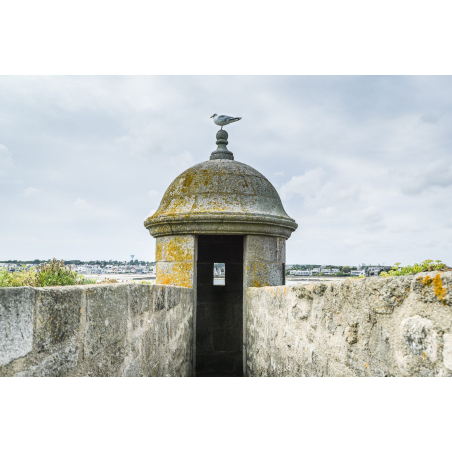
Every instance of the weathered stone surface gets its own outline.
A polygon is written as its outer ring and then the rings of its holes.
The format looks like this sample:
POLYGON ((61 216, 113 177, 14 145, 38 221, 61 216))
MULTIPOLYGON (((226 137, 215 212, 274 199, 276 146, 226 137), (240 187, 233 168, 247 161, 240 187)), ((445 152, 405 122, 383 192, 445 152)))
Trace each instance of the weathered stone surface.
POLYGON ((452 376, 452 307, 449 302, 452 278, 452 272, 443 273, 433 272, 419 276, 384 278, 370 278, 329 283, 321 282, 304 286, 250 288, 246 290, 245 309, 245 363, 247 376, 452 376))
POLYGON ((415 316, 404 319, 401 324, 401 331, 404 340, 413 354, 418 355, 426 355, 432 362, 436 362, 437 352, 437 339, 435 330, 432 321, 417 315, 415 316))
POLYGON ((181 287, 186 287, 193 288, 194 270, 194 262, 157 262, 156 267, 156 283, 160 285, 173 285, 181 287))
POLYGON ((443 337, 444 342, 443 355, 443 361, 444 365, 448 370, 452 370, 452 334, 445 334, 443 337))
POLYGON ((259 234, 283 237, 287 238, 297 227, 295 221, 287 215, 276 190, 264 176, 249 166, 233 160, 217 159, 204 162, 189 168, 175 179, 165 193, 157 211, 145 221, 145 226, 154 237, 176 234, 218 234, 222 233, 239 234, 259 234))
POLYGON ((245 274, 244 283, 245 287, 254 287, 277 286, 284 284, 284 268, 283 264, 270 263, 253 261, 249 262, 245 262, 245 274))
POLYGON ((0 289, 0 376, 94 376, 98 377, 119 376, 193 376, 193 323, 194 301, 192 289, 178 287, 134 284, 113 284, 98 286, 79 286, 39 289, 25 288, 0 289))
POLYGON ((278 237, 270 237, 247 235, 244 240, 244 287, 255 287, 276 286, 283 285, 285 280, 285 239, 278 237))
POLYGON ((156 280, 157 284, 168 285, 172 285, 191 288, 194 287, 195 256, 196 246, 196 239, 194 235, 172 235, 174 236, 158 237, 156 247, 156 280))
POLYGON ((81 323, 81 310, 83 291, 81 287, 56 287, 52 288, 36 288, 36 309, 34 335, 34 348, 36 352, 43 352, 48 351, 50 347, 64 342, 72 338, 78 333, 81 323))
POLYGON ((122 376, 127 377, 138 377, 142 376, 141 373, 141 369, 142 359, 141 355, 140 355, 127 366, 124 371, 122 376))
POLYGON ((74 339, 62 349, 43 359, 42 362, 35 366, 32 366, 25 371, 19 372, 13 375, 17 377, 57 377, 66 375, 69 371, 77 365, 78 357, 78 348, 74 339))
POLYGON ((166 236, 157 238, 156 243, 156 261, 161 262, 178 262, 193 261, 194 259, 195 235, 177 235, 175 236, 166 236))
POLYGON ((175 287, 173 286, 167 286, 166 289, 166 298, 167 310, 169 310, 175 307, 176 306, 180 303, 181 295, 180 291, 175 287))
POLYGON ((159 311, 165 309, 166 305, 166 286, 160 285, 156 285, 154 290, 152 292, 153 305, 154 311, 159 311))
POLYGON ((129 297, 127 285, 121 284, 111 284, 113 285, 91 286, 85 290, 86 302, 86 320, 84 348, 85 355, 91 356, 96 354, 122 338, 127 332, 128 307, 129 297))
POLYGON ((25 356, 32 350, 33 340, 33 328, 34 292, 32 288, 24 287, 26 288, 0 288, 0 366, 4 366, 17 358, 25 356))
POLYGON ((131 311, 134 316, 138 316, 142 315, 152 309, 152 286, 145 284, 130 284, 128 286, 130 297, 130 303, 131 311))
POLYGON ((245 239, 246 242, 245 247, 245 260, 274 263, 285 263, 285 248, 286 240, 278 237, 272 237, 247 235, 245 239))

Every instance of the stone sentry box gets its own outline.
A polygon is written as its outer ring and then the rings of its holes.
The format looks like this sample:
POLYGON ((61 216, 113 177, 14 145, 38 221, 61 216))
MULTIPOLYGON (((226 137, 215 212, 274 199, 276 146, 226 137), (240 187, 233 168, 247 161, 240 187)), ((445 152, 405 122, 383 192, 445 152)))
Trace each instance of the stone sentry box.
POLYGON ((263 175, 248 165, 235 161, 232 153, 226 148, 228 135, 224 129, 217 133, 217 148, 211 155, 209 160, 191 167, 176 178, 168 188, 157 211, 145 221, 145 226, 156 239, 157 284, 174 285, 193 288, 195 293, 194 329, 196 338, 194 348, 194 368, 197 375, 208 376, 243 376, 243 296, 245 288, 283 285, 285 281, 285 241, 297 227, 296 222, 287 215, 275 188, 263 175), (224 286, 213 286, 213 266, 215 262, 226 263, 226 278, 224 286))

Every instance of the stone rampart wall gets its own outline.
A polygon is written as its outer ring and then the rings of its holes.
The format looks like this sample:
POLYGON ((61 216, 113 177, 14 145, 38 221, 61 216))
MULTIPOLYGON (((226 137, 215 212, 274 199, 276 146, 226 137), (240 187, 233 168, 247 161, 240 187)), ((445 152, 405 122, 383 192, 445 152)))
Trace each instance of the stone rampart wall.
POLYGON ((319 282, 308 285, 250 288, 246 291, 244 316, 245 328, 246 376, 452 376, 452 272, 442 273, 433 272, 405 277, 381 278, 377 277, 358 280, 348 280, 330 283, 319 282))
POLYGON ((181 287, 138 284, 110 284, 106 285, 56 287, 48 288, 0 288, 0 376, 193 376, 193 290, 181 287))

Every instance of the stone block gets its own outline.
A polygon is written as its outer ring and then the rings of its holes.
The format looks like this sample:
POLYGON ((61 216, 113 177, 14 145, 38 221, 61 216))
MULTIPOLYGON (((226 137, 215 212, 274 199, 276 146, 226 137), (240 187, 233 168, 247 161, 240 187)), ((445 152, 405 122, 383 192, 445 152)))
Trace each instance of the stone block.
POLYGON ((52 346, 65 342, 73 337, 78 333, 81 323, 81 311, 83 292, 83 288, 71 286, 66 287, 36 288, 36 313, 34 329, 34 350, 39 353, 47 351, 52 346))
POLYGON ((286 263, 286 239, 284 238, 278 237, 277 240, 277 262, 280 263, 286 263))
POLYGON ((73 340, 60 350, 44 358, 38 365, 29 367, 27 370, 15 374, 16 377, 60 377, 64 376, 72 370, 77 365, 79 353, 75 340, 73 340))
POLYGON ((130 284, 128 285, 130 297, 130 303, 131 311, 133 316, 141 315, 152 310, 151 303, 152 298, 151 294, 151 290, 152 286, 147 284, 130 284))
POLYGON ((249 235, 245 237, 245 247, 244 258, 245 262, 252 261, 275 263, 279 262, 278 261, 278 237, 261 236, 257 236, 249 235))
POLYGON ((0 288, 0 366, 6 365, 16 359, 25 356, 32 350, 33 340, 33 313, 35 298, 35 294, 33 289, 29 287, 19 287, 17 288, 0 288))
POLYGON ((153 286, 152 287, 152 293, 153 307, 154 311, 160 311, 166 308, 166 286, 162 285, 155 285, 153 286))
POLYGON ((156 243, 156 262, 178 262, 193 261, 195 253, 195 235, 174 235, 170 236, 158 237, 156 243))
POLYGON ((180 304, 183 289, 179 287, 175 287, 169 286, 167 287, 166 288, 166 300, 167 310, 169 310, 180 304))
POLYGON ((128 309, 128 285, 121 285, 113 284, 111 285, 104 285, 97 287, 90 287, 85 289, 86 299, 86 319, 85 342, 85 355, 92 356, 118 341, 127 333, 127 320, 129 316, 128 309))
POLYGON ((89 358, 86 358, 82 365, 77 367, 72 375, 76 376, 99 377, 118 377, 122 376, 122 369, 124 369, 126 360, 130 355, 131 351, 127 343, 127 338, 123 336, 123 338, 104 349, 96 355, 89 358))
POLYGON ((244 287, 254 287, 277 286, 283 285, 285 277, 284 272, 283 264, 254 261, 247 261, 245 264, 244 287))
POLYGON ((194 270, 194 261, 188 261, 186 262, 158 262, 156 265, 156 284, 167 285, 173 285, 181 287, 186 287, 193 288, 194 270))

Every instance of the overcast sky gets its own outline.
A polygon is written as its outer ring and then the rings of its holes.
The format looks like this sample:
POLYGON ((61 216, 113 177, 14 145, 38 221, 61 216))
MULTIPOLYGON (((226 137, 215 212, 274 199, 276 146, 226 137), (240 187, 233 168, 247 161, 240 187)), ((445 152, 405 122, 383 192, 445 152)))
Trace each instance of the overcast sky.
POLYGON ((128 259, 131 253, 141 260, 154 260, 155 241, 143 226, 143 220, 157 208, 165 190, 175 177, 190 166, 208 159, 215 147, 215 134, 218 128, 208 119, 213 113, 243 116, 242 121, 228 126, 229 147, 237 160, 252 166, 265 175, 279 190, 286 212, 298 222, 299 228, 288 241, 287 263, 340 264, 418 262, 425 259, 440 259, 452 266, 452 77, 392 77, 318 76, 180 77, 66 77, 0 77, 0 259, 128 259))

